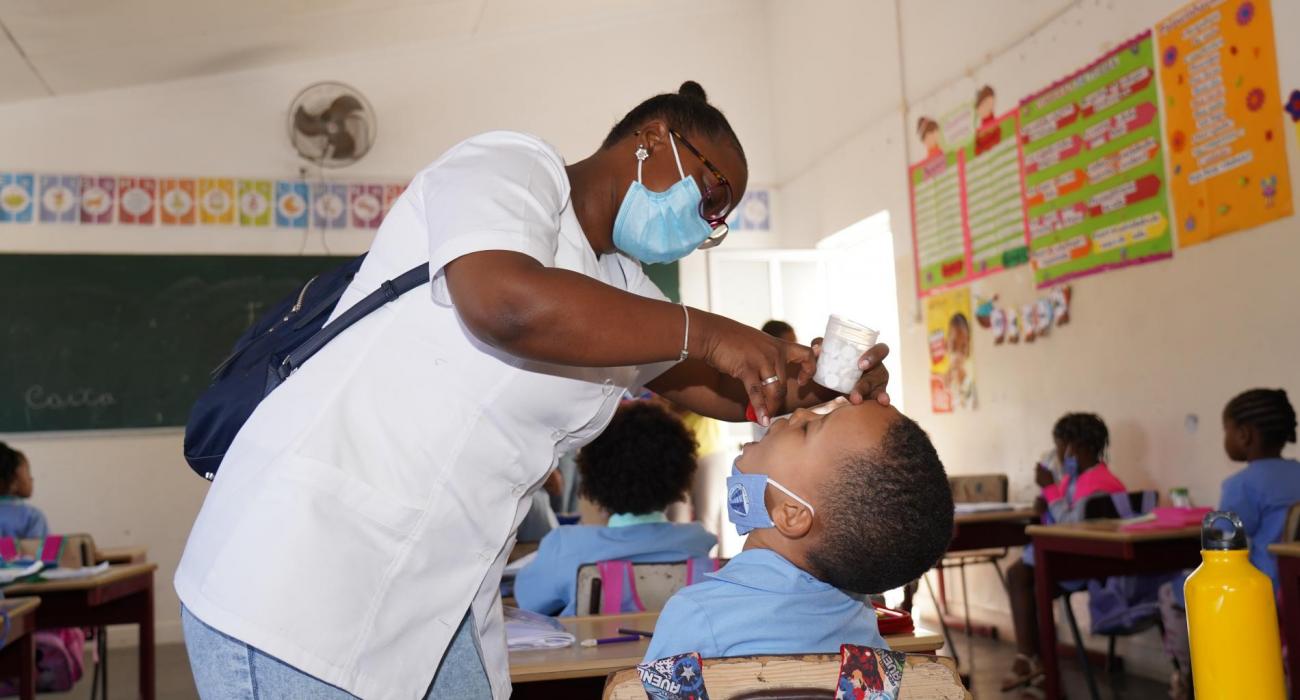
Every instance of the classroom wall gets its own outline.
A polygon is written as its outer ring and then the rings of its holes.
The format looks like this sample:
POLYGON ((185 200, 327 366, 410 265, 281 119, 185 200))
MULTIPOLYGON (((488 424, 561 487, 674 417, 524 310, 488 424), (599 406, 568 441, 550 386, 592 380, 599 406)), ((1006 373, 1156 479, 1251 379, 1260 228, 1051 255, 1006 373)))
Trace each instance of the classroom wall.
MULTIPOLYGON (((1111 466, 1132 488, 1188 486, 1196 503, 1215 504, 1220 481, 1234 468, 1223 455, 1220 416, 1223 404, 1236 392, 1254 386, 1283 386, 1300 402, 1300 383, 1294 349, 1300 341, 1293 300, 1299 298, 1300 220, 1288 218, 1245 233, 1177 252, 1173 260, 1074 281, 1073 321, 1033 344, 993 347, 990 333, 976 329, 974 351, 980 407, 972 413, 937 415, 930 412, 925 334, 916 298, 905 165, 920 158, 911 127, 919 113, 943 112, 987 82, 995 86, 1003 112, 1025 95, 1078 68, 1182 6, 1182 0, 1123 3, 1095 1, 1027 4, 1021 0, 931 0, 902 4, 902 77, 879 91, 856 128, 812 164, 787 168, 782 143, 826 126, 818 117, 777 111, 773 127, 778 163, 777 233, 784 247, 805 247, 851 223, 887 208, 893 221, 902 336, 890 345, 903 355, 903 378, 893 388, 904 393, 910 413, 928 429, 950 473, 1006 472, 1011 476, 1013 498, 1033 495, 1032 465, 1051 446, 1050 425, 1069 409, 1099 412, 1112 431, 1111 466)), ((797 48, 806 41, 846 42, 854 27, 788 25, 807 34, 776 45, 773 95, 779 100, 799 77, 817 71, 819 80, 846 86, 881 57, 881 47, 852 44, 840 64, 812 63, 797 48)), ((1011 639, 1007 600, 988 566, 969 573, 974 617, 996 624, 1011 639)), ((1273 0, 1283 96, 1300 85, 1300 46, 1281 40, 1287 28, 1300 26, 1300 4, 1273 0)), ((973 283, 973 293, 1020 305, 1033 299, 1032 273, 1024 267, 973 283)), ((1153 633, 1119 643, 1131 666, 1161 679, 1170 672, 1153 633)), ((802 4, 820 16, 852 15, 859 4, 846 0, 802 4)), ((1293 177, 1300 177, 1300 152, 1288 119, 1284 128, 1293 177)), ((773 2, 769 10, 776 23, 793 11, 785 3, 773 2)), ((851 107, 846 98, 830 93, 827 107, 851 107)))
MULTIPOLYGON (((597 147, 605 132, 631 106, 656 92, 673 91, 683 79, 698 79, 730 117, 746 146, 755 184, 771 176, 769 88, 766 64, 767 23, 761 7, 738 0, 708 4, 639 2, 618 16, 536 32, 523 28, 476 40, 424 44, 190 80, 0 106, 0 121, 9 137, 0 140, 0 169, 106 174, 296 176, 298 163, 284 136, 287 107, 298 90, 319 79, 340 79, 362 90, 379 117, 379 136, 371 153, 353 167, 324 173, 327 179, 405 179, 459 139, 491 128, 514 128, 540 134, 571 159, 584 157, 597 147), (701 47, 699 51, 659 50, 667 39, 676 47, 701 47), (717 46, 725 25, 727 51, 707 50, 717 46)), ((208 487, 181 460, 181 433, 175 430, 0 435, 30 455, 37 485, 34 499, 57 531, 87 531, 104 544, 147 544, 151 560, 159 562, 157 608, 159 641, 180 640, 178 604, 170 582, 191 524, 208 487)), ((210 227, 185 228, 0 226, 0 251, 282 254, 363 251, 370 236, 349 231, 320 235, 210 227)), ((688 298, 705 299, 701 274, 687 275, 682 287, 688 298)), ((704 269, 695 260, 683 269, 704 269)))

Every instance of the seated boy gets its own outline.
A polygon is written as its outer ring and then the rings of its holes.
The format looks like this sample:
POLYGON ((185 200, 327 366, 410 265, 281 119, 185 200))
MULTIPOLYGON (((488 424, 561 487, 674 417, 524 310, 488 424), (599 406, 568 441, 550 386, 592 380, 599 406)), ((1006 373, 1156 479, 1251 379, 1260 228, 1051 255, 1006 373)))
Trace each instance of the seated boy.
POLYGON ((663 509, 684 497, 695 473, 695 441, 679 419, 649 401, 625 402, 604 432, 578 453, 579 491, 610 515, 607 526, 563 526, 549 532, 540 542, 535 559, 521 570, 516 579, 514 593, 519 607, 546 614, 574 615, 577 571, 581 565, 608 560, 627 560, 635 562, 665 562, 707 557, 717 540, 698 523, 668 523, 663 509))
POLYGON ((953 503, 945 471, 927 435, 915 422, 889 407, 866 401, 859 406, 845 405, 821 416, 805 409, 773 424, 761 442, 745 445, 728 481, 728 515, 741 533, 750 532, 743 551, 705 581, 682 589, 669 600, 658 621, 646 655, 647 661, 693 651, 704 657, 800 653, 837 653, 843 643, 885 648, 872 608, 844 593, 876 594, 915 580, 944 554, 953 532, 953 503))

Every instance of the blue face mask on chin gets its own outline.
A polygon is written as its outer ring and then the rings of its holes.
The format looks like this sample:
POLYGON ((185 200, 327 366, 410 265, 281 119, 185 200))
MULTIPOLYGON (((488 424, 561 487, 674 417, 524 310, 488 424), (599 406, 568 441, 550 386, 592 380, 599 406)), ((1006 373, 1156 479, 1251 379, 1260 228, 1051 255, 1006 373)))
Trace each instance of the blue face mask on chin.
POLYGON ((1062 463, 1063 473, 1073 479, 1077 477, 1079 472, 1079 465, 1077 457, 1073 455, 1067 455, 1062 463))
POLYGON ((774 525, 766 506, 765 499, 766 486, 770 484, 798 502, 809 510, 810 515, 816 514, 811 504, 765 474, 748 474, 741 472, 733 461, 732 473, 727 479, 727 514, 729 521, 736 525, 738 534, 744 535, 755 529, 770 528, 774 525))
POLYGON ((674 138, 670 132, 670 141, 681 180, 664 192, 652 192, 642 184, 642 167, 645 157, 645 150, 638 149, 637 180, 630 185, 617 214, 613 228, 613 242, 620 251, 644 263, 666 263, 681 259, 700 246, 712 234, 712 226, 698 214, 702 196, 695 180, 684 173, 674 138))

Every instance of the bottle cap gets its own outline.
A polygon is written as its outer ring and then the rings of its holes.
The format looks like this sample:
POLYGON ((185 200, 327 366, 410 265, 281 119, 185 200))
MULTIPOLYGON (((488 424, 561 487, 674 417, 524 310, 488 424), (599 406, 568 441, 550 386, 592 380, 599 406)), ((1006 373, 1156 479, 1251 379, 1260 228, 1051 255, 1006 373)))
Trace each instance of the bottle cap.
POLYGON ((758 421, 756 412, 754 406, 751 404, 747 404, 745 414, 746 420, 753 423, 757 423, 758 421))
POLYGON ((1249 546, 1244 526, 1238 515, 1231 511, 1212 511, 1204 516, 1202 524, 1202 549, 1221 551, 1244 550, 1249 546), (1214 526, 1221 520, 1226 521, 1232 526, 1230 531, 1224 532, 1214 526))

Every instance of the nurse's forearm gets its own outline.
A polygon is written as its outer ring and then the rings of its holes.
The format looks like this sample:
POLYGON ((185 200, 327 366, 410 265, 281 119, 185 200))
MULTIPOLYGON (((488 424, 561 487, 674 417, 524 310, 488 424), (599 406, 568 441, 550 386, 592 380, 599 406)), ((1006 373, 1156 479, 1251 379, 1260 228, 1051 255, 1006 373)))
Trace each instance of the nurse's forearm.
MULTIPOLYGON (((461 319, 479 340, 521 358, 568 365, 593 366, 624 366, 675 360, 680 356, 685 335, 685 321, 682 306, 645 298, 610 286, 573 271, 545 267, 526 255, 504 251, 486 251, 467 255, 448 264, 446 271, 449 291, 461 319)), ((690 354, 703 354, 713 320, 706 312, 691 309, 690 354)))

